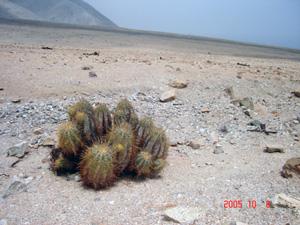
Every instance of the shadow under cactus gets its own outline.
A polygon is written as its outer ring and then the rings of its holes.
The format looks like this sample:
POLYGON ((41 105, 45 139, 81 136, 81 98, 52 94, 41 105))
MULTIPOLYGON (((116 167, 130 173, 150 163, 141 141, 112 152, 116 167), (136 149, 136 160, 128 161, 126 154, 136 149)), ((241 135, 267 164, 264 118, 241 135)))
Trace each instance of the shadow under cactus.
POLYGON ((160 172, 166 164, 166 160, 169 146, 167 137, 163 129, 156 127, 151 118, 147 117, 140 120, 135 112, 131 103, 126 99, 121 100, 112 114, 105 104, 98 104, 95 108, 87 101, 83 99, 71 106, 68 111, 69 121, 61 125, 58 130, 58 146, 51 151, 50 169, 57 175, 62 175, 71 173, 80 172, 81 180, 86 187, 90 187, 96 190, 112 186, 119 177, 130 178, 136 181, 142 181, 146 178, 158 178, 160 172))

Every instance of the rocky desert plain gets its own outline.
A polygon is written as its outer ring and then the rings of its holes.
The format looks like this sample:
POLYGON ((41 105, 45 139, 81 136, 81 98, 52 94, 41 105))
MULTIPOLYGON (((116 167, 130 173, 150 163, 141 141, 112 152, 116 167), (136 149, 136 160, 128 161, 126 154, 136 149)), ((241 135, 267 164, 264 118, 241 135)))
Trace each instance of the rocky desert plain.
POLYGON ((170 35, 137 32, 55 27, 25 24, 0 24, 0 224, 67 225, 151 225, 155 224, 244 225, 300 225, 300 181, 299 177, 300 163, 300 51, 170 35), (57 144, 56 135, 58 126, 67 119, 67 107, 83 97, 93 103, 104 102, 113 110, 119 100, 126 97, 131 101, 139 116, 151 116, 160 127, 164 128, 170 141, 169 153, 166 166, 158 178, 152 179, 138 179, 124 176, 112 187, 97 191, 83 187, 78 174, 57 176, 49 170, 49 152, 57 144))

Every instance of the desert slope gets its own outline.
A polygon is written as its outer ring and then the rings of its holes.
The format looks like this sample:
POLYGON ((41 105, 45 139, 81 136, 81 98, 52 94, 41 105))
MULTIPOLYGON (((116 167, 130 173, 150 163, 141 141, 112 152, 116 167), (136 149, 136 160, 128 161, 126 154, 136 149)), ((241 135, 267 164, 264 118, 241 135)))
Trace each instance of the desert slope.
POLYGON ((11 19, 21 19, 52 22, 69 24, 86 25, 92 26, 113 27, 117 26, 111 21, 88 4, 81 0, 64 0, 60 1, 56 0, 28 0, 24 1, 20 0, 0 0, 0 18, 11 19))

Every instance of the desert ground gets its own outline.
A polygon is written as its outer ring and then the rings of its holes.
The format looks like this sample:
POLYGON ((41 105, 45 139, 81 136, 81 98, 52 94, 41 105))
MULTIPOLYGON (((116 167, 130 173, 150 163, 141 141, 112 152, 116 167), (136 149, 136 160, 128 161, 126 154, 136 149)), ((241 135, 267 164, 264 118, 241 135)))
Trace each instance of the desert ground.
POLYGON ((69 225, 91 225, 176 224, 175 220, 165 217, 166 210, 180 208, 197 210, 196 216, 188 221, 176 221, 185 224, 229 225, 233 224, 264 225, 300 225, 300 209, 285 208, 275 205, 269 208, 265 205, 280 193, 300 199, 300 179, 296 175, 288 179, 281 177, 280 172, 287 159, 300 156, 300 99, 291 92, 300 91, 300 52, 298 51, 210 40, 122 31, 118 32, 82 29, 72 29, 0 23, 0 220, 0 224, 69 225), (49 169, 49 159, 50 145, 55 145, 57 126, 67 119, 67 107, 81 98, 87 99, 93 103, 104 102, 113 110, 119 100, 125 97, 131 101, 140 117, 151 116, 158 125, 165 129, 171 144, 167 160, 168 164, 158 178, 142 180, 124 176, 113 186, 105 190, 95 191, 84 187, 77 175, 56 176, 49 169), (272 133, 248 131, 254 128, 248 124, 254 121, 260 121, 272 133), (25 147, 18 157, 8 155, 8 148, 23 142, 25 147), (176 100, 167 102, 160 102, 161 93, 175 89, 176 100), (242 200, 243 208, 224 208, 224 200, 242 200), (235 104, 236 100, 246 98, 253 103, 253 107, 246 108, 235 104), (276 145, 283 149, 282 153, 264 153, 265 147, 276 145), (180 89, 171 87, 169 83, 176 80, 187 83, 187 87, 180 89), (257 202, 257 208, 249 208, 247 204, 249 200, 257 202))

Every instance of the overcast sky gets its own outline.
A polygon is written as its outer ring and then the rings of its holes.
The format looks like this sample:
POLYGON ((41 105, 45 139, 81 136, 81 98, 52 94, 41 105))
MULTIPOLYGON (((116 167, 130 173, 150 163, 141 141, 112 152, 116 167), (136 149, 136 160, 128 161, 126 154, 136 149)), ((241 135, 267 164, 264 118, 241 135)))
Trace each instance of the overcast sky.
POLYGON ((169 32, 219 38, 270 45, 277 46, 281 46, 300 49, 300 0, 104 0, 85 0, 99 11, 121 27, 148 30, 169 32))

